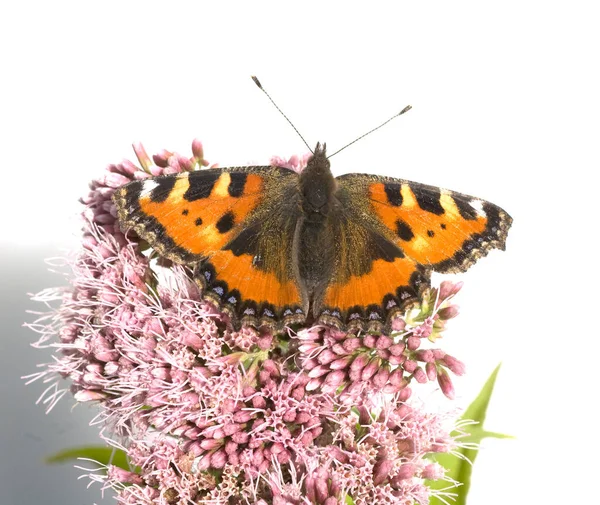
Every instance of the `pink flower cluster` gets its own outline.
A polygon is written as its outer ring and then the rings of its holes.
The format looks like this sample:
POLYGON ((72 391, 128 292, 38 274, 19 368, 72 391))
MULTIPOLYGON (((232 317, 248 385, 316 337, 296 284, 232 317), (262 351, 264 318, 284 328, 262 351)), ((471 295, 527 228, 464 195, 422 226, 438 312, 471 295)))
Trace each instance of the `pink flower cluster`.
MULTIPOLYGON (((431 346, 457 309, 450 301, 461 285, 445 282, 425 294, 420 306, 396 321, 391 335, 347 334, 321 325, 278 336, 246 327, 236 333, 219 309, 203 301, 188 269, 158 258, 133 234, 120 231, 111 197, 116 188, 132 180, 207 167, 201 144, 194 140, 191 159, 165 151, 150 159, 141 146, 134 146, 141 168, 128 161, 109 166, 104 176, 92 183, 89 195, 81 201, 85 205, 82 247, 72 264, 73 275, 69 289, 42 292, 37 299, 48 302, 59 301, 59 307, 30 326, 42 335, 37 345, 52 345, 58 349, 57 358, 35 377, 51 383, 45 394, 50 407, 65 393, 60 381, 67 379, 77 401, 96 401, 102 408, 105 441, 125 449, 131 468, 108 467, 104 483, 116 490, 119 504, 254 504, 258 505, 341 504, 427 504, 431 493, 425 480, 444 479, 444 470, 430 458, 432 454, 451 451, 455 446, 444 416, 429 414, 411 398, 411 386, 436 380, 444 394, 451 398, 454 393, 448 370, 459 375, 465 371, 462 362, 431 346)), ((307 157, 274 161, 297 170, 307 157)))

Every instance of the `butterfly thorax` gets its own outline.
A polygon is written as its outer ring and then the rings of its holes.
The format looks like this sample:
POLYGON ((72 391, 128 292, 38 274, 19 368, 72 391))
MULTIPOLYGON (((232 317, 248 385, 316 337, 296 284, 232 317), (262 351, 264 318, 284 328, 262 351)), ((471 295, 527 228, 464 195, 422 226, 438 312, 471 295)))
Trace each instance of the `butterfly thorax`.
POLYGON ((333 205, 333 195, 335 188, 335 180, 331 172, 329 160, 327 159, 325 143, 322 146, 318 143, 312 156, 300 176, 301 204, 305 220, 309 222, 322 223, 330 213, 333 205))

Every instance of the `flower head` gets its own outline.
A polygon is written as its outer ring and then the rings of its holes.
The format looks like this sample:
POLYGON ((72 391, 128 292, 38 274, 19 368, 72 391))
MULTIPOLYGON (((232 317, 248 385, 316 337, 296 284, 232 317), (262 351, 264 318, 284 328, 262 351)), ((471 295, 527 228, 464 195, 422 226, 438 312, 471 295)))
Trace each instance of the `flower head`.
MULTIPOLYGON (((454 444, 442 416, 428 414, 409 398, 418 384, 437 380, 443 393, 450 398, 454 393, 449 373, 464 374, 464 364, 434 346, 448 320, 458 313, 451 301, 461 284, 446 283, 425 293, 420 306, 394 321, 390 334, 346 333, 327 326, 314 326, 281 335, 246 327, 236 332, 219 308, 203 300, 189 268, 158 259, 134 233, 120 231, 111 197, 116 188, 133 180, 208 167, 200 141, 193 141, 191 158, 164 150, 151 158, 140 144, 134 147, 140 166, 128 161, 109 166, 103 176, 91 183, 89 194, 84 199, 82 245, 72 264, 71 285, 65 289, 42 292, 37 299, 46 302, 59 301, 59 308, 30 326, 41 334, 39 344, 57 347, 57 358, 35 377, 55 382, 46 395, 51 408, 68 389, 59 387, 65 378, 77 401, 97 403, 102 409, 105 439, 125 448, 132 471, 109 467, 105 482, 116 490, 118 503, 171 504, 342 504, 348 495, 358 504, 427 503, 430 492, 425 480, 443 478, 443 471, 426 458, 428 454, 452 450, 454 444)), ((271 163, 300 171, 309 156, 275 159, 271 163)))

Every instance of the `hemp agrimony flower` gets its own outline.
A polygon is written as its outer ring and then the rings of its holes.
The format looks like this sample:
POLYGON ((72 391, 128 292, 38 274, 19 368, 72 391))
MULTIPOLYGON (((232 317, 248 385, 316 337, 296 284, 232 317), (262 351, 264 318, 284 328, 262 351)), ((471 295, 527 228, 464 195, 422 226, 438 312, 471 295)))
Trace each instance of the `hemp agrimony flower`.
MULTIPOLYGON (((449 320, 459 313, 451 301, 462 285, 445 280, 438 288, 426 290, 419 305, 396 319, 390 334, 357 332, 349 334, 324 325, 290 329, 281 334, 245 327, 235 332, 227 315, 203 299, 189 269, 159 257, 134 233, 120 230, 112 197, 115 190, 128 182, 158 175, 198 170, 208 166, 200 141, 193 141, 191 158, 164 151, 150 159, 140 144, 134 147, 140 166, 128 161, 108 167, 104 174, 90 184, 90 193, 81 200, 84 206, 81 247, 71 263, 72 274, 69 287, 41 292, 35 299, 57 306, 30 326, 41 335, 38 344, 56 347, 55 360, 34 377, 52 384, 44 393, 50 408, 69 388, 78 402, 94 402, 102 409, 103 440, 125 451, 131 468, 109 466, 102 480, 117 491, 118 504, 345 504, 427 504, 431 491, 426 482, 444 478, 444 469, 430 459, 431 454, 452 451, 458 443, 450 436, 450 416, 430 413, 412 397, 420 385, 435 380, 447 398, 455 396, 450 374, 464 374, 463 363, 434 346, 449 320)), ((301 171, 307 156, 273 160, 275 164, 301 171)))

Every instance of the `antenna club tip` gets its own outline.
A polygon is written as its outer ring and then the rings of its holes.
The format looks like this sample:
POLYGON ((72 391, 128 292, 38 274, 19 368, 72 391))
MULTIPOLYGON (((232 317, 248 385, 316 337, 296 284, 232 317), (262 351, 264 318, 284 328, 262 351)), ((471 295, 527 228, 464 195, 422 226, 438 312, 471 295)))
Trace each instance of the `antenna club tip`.
POLYGON ((412 107, 411 105, 407 105, 406 107, 402 109, 400 113, 397 115, 401 115, 407 112, 412 109, 412 107))
POLYGON ((254 75, 251 76, 251 77, 255 84, 261 89, 263 89, 261 84, 257 77, 254 75))

